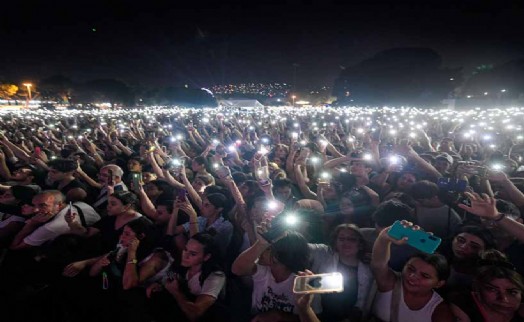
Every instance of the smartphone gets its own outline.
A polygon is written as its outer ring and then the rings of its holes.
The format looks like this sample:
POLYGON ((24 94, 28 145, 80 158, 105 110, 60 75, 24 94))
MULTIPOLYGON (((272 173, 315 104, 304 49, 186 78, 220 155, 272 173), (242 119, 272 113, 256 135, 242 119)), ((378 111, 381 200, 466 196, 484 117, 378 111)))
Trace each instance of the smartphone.
POLYGON ((142 173, 140 172, 133 172, 132 175, 133 189, 138 189, 140 187, 142 180, 142 173))
POLYGON ((179 159, 172 159, 164 164, 163 167, 164 169, 168 170, 172 170, 180 172, 182 168, 183 164, 181 160, 179 159))
POLYGON ((177 199, 180 201, 184 201, 187 195, 187 190, 183 189, 178 189, 177 195, 177 199))
POLYGON ((108 184, 109 186, 113 186, 114 185, 114 181, 113 172, 112 170, 108 169, 108 184))
POLYGON ((488 171, 487 167, 481 166, 473 166, 466 170, 466 171, 471 174, 481 176, 479 177, 484 177, 487 175, 487 171, 488 171))
POLYGON ((274 242, 280 237, 287 231, 287 228, 281 223, 277 222, 276 223, 274 219, 271 223, 271 227, 270 228, 266 233, 262 234, 262 236, 267 242, 272 243, 274 242))
POLYGON ((256 176, 259 182, 262 186, 268 185, 269 183, 269 170, 268 166, 263 166, 259 168, 256 173, 256 176))
POLYGON ((391 227, 388 233, 388 235, 398 240, 407 237, 408 239, 407 244, 421 251, 432 255, 441 243, 441 238, 430 234, 422 230, 414 230, 410 227, 404 227, 401 222, 397 220, 391 227))
POLYGON ((343 282, 343 277, 341 273, 337 272, 332 273, 311 275, 307 276, 296 276, 294 280, 293 293, 298 294, 312 294, 335 293, 339 293, 344 291, 343 282))
POLYGON ((467 187, 468 183, 466 180, 455 179, 451 178, 447 178, 441 177, 443 178, 439 178, 437 184, 439 188, 440 189, 448 192, 452 192, 461 193, 465 191, 467 187))
POLYGON ((270 243, 273 243, 280 237, 288 230, 292 229, 295 224, 297 220, 295 215, 289 214, 281 214, 274 217, 271 221, 271 226, 267 232, 261 235, 270 243), (289 220, 290 218, 294 218, 293 220, 289 220))
POLYGON ((331 181, 331 174, 329 172, 323 171, 322 173, 321 171, 319 178, 318 177, 318 182, 319 184, 323 184, 330 185, 331 181))
POLYGON ((119 251, 119 248, 115 248, 117 249, 111 251, 107 256, 107 258, 110 262, 114 262, 116 259, 116 257, 119 251))

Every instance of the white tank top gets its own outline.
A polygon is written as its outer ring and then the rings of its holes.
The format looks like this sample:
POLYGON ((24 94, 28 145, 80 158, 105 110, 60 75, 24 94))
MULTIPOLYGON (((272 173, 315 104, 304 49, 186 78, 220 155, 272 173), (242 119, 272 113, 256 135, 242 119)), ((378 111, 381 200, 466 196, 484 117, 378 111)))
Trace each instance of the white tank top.
POLYGON ((174 261, 174 260, 170 253, 166 251, 161 248, 156 248, 151 254, 142 260, 139 264, 139 266, 141 266, 149 260, 153 256, 158 252, 164 252, 167 258, 167 262, 165 266, 158 272, 153 276, 144 281, 143 282, 141 286, 147 287, 149 285, 155 282, 163 281, 162 280, 165 276, 166 278, 167 273, 171 266, 174 261))
MULTIPOLYGON (((398 321, 403 322, 432 322, 432 315, 435 309, 443 300, 439 294, 433 291, 432 297, 424 307, 418 310, 411 310, 406 304, 404 300, 402 284, 401 282, 401 288, 399 306, 399 316, 398 321)), ((373 306, 373 314, 382 321, 390 322, 390 317, 391 303, 393 290, 386 292, 377 292, 373 306)))

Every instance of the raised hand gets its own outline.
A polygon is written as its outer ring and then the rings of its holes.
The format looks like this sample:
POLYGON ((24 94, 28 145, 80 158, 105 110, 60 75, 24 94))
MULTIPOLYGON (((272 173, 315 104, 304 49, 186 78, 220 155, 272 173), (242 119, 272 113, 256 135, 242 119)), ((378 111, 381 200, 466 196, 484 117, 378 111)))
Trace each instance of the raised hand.
POLYGON ((139 246, 140 242, 140 240, 139 239, 135 237, 129 243, 129 244, 127 248, 128 250, 128 254, 136 254, 136 252, 139 246))
MULTIPOLYGON (((295 294, 295 301, 297 309, 298 310, 302 312, 305 312, 310 308, 312 300, 314 295, 312 294, 295 294)), ((300 276, 305 276, 314 275, 312 272, 306 269, 305 271, 299 271, 298 274, 300 276)))
MULTIPOLYGON (((394 244, 398 245, 402 245, 407 244, 408 240, 408 237, 405 237, 399 240, 394 238, 389 235, 389 231, 391 228, 391 226, 382 230, 379 234, 378 239, 386 240, 394 244)), ((419 226, 415 225, 411 222, 404 220, 401 222, 404 227, 409 227, 414 230, 418 230, 422 229, 419 226)))
POLYGON ((496 206, 496 199, 491 197, 486 194, 479 195, 478 193, 472 193, 467 192, 463 193, 470 199, 471 206, 463 204, 458 205, 460 208, 485 219, 492 220, 496 219, 499 215, 496 206))

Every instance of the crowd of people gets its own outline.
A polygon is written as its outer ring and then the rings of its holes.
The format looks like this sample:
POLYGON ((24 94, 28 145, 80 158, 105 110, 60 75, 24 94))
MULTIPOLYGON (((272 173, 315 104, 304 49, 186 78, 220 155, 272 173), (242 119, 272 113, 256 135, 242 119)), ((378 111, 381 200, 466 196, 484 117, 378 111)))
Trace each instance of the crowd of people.
POLYGON ((464 321, 524 321, 522 302, 524 263, 524 228, 521 212, 524 206, 524 148, 522 132, 524 109, 422 110, 414 108, 266 108, 259 110, 156 108, 97 111, 34 111, 0 112, 0 298, 2 317, 17 321, 303 321, 464 321), (343 292, 327 294, 293 294, 294 279, 298 276, 337 272, 343 275, 343 292), (409 229, 423 230, 443 239, 435 253, 427 254, 409 245, 407 238, 395 239, 387 233, 397 220, 409 229))

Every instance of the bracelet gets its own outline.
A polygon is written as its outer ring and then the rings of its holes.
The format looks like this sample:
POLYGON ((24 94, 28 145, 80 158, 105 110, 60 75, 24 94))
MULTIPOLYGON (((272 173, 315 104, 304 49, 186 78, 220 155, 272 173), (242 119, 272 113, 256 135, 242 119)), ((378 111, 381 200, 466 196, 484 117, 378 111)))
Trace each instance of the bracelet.
POLYGON ((191 224, 198 224, 198 222, 194 221, 196 222, 188 222, 191 224))
POLYGON ((494 222, 498 222, 505 218, 507 216, 503 213, 501 213, 499 217, 493 220, 494 222))
POLYGON ((131 260, 130 260, 126 263, 129 264, 137 264, 138 263, 137 259, 133 259, 131 260))

